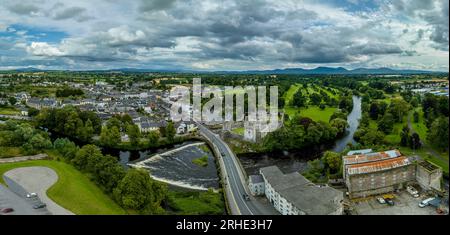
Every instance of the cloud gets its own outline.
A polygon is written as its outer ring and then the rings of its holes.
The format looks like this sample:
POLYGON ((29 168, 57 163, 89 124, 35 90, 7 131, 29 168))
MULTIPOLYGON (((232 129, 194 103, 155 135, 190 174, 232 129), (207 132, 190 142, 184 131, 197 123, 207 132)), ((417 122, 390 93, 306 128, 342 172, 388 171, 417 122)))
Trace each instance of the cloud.
POLYGON ((85 8, 77 7, 70 7, 56 13, 53 17, 53 19, 58 20, 64 20, 68 19, 75 18, 79 21, 84 21, 82 20, 88 19, 82 14, 87 11, 86 10, 85 8))
POLYGON ((148 12, 164 10, 169 8, 177 1, 175 0, 141 0, 141 4, 139 8, 139 11, 144 12, 148 12))
POLYGON ((26 48, 27 52, 36 56, 44 56, 48 57, 57 56, 62 56, 63 54, 63 52, 59 50, 59 49, 48 44, 44 42, 32 42, 31 45, 26 48))
POLYGON ((270 0, 226 1, 196 0, 143 0, 126 2, 117 0, 62 2, 55 0, 14 2, 7 0, 0 0, 0 15, 0 33, 2 28, 12 45, 23 45, 12 50, 4 47, 0 53, 7 53, 9 61, 42 61, 47 64, 52 60, 58 60, 50 66, 111 67, 177 67, 209 69, 213 70, 275 68, 284 67, 345 66, 351 68, 357 66, 366 67, 383 64, 387 67, 391 65, 448 67, 448 0, 404 0, 392 1, 384 0, 370 1, 366 0, 330 1, 293 0, 277 1, 270 0), (27 30, 26 34, 20 35, 16 32, 27 30))
POLYGON ((35 6, 34 4, 18 3, 16 4, 10 5, 8 8, 10 11, 20 15, 31 15, 35 14, 40 10, 39 7, 35 6))

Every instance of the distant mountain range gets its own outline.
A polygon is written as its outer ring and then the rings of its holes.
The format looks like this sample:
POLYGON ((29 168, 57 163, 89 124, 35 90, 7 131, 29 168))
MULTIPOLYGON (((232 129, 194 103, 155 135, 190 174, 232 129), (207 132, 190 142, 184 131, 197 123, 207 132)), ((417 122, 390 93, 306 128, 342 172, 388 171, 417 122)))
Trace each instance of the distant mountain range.
MULTIPOLYGON (((292 68, 268 70, 256 70, 234 71, 206 71, 190 70, 176 69, 172 70, 166 69, 151 69, 129 68, 125 68, 105 70, 87 70, 85 71, 98 72, 161 72, 184 73, 201 73, 208 74, 206 73, 227 74, 275 74, 309 75, 390 75, 413 74, 447 73, 447 72, 432 71, 420 70, 399 70, 388 68, 359 68, 351 70, 341 67, 334 68, 332 67, 318 67, 313 69, 296 68, 292 68)), ((20 72, 28 72, 51 71, 55 70, 43 70, 35 68, 30 67, 26 68, 22 68, 14 70, 20 72)))
MULTIPOLYGON (((313 69, 293 68, 280 69, 270 70, 263 70, 241 71, 236 73, 251 74, 286 74, 309 75, 389 75, 412 74, 420 74, 439 73, 443 73, 435 71, 415 70, 396 70, 388 68, 359 68, 351 70, 346 69, 342 67, 333 68, 331 67, 318 67, 313 69)), ((222 73, 231 73, 225 71, 222 73)))

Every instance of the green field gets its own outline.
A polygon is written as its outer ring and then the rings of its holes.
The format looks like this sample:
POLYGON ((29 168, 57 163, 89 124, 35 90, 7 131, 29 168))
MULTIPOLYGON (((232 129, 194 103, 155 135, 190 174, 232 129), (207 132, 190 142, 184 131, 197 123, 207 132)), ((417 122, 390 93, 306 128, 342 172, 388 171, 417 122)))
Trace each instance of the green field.
POLYGON ((189 215, 220 215, 225 213, 225 205, 221 193, 212 192, 211 190, 204 192, 189 192, 173 191, 169 191, 169 195, 168 206, 172 209, 174 214, 189 215))
POLYGON ((385 142, 390 144, 397 145, 400 143, 401 139, 400 135, 402 131, 403 127, 407 125, 407 117, 406 115, 403 119, 402 123, 395 123, 393 127, 393 129, 391 133, 385 136, 385 142))
MULTIPOLYGON (((48 160, 34 160, 36 161, 31 161, 12 163, 0 164, 0 176, 11 169, 22 167, 41 166, 52 168, 57 173, 59 178, 57 182, 47 191, 47 195, 54 201, 61 206, 71 211, 76 214, 88 215, 103 214, 125 214, 125 211, 120 207, 108 196, 99 188, 85 175, 77 170, 72 166, 63 162, 48 160)), ((4 184, 3 178, 0 177, 0 183, 4 184)))
POLYGON ((15 108, 11 107, 0 107, 0 115, 20 115, 20 111, 15 108))
MULTIPOLYGON (((295 93, 300 89, 303 89, 302 85, 296 84, 291 86, 285 94, 285 99, 286 105, 284 111, 289 117, 293 117, 299 114, 304 117, 308 117, 315 121, 323 121, 328 123, 331 116, 337 109, 333 107, 327 107, 322 110, 317 106, 313 106, 311 105, 307 108, 298 108, 291 106, 291 102, 295 93)), ((309 93, 313 93, 316 92, 311 86, 308 86, 309 93)), ((338 97, 336 95, 330 94, 332 93, 323 89, 323 90, 332 97, 334 98, 338 97)), ((305 96, 306 92, 302 90, 305 96)))
POLYGON ((332 115, 337 109, 338 108, 327 107, 323 110, 316 106, 311 106, 307 108, 304 108, 287 107, 284 109, 285 113, 289 115, 289 117, 293 117, 298 114, 303 117, 308 117, 315 121, 323 121, 327 123, 328 123, 330 118, 332 115))
POLYGON ((291 104, 291 102, 295 93, 297 92, 300 87, 300 85, 296 84, 295 85, 291 85, 287 92, 284 95, 286 106, 290 106, 291 104))
MULTIPOLYGON (((415 109, 419 114, 419 122, 415 123, 414 122, 413 116, 411 116, 411 121, 412 127, 416 133, 420 136, 420 139, 424 142, 426 142, 426 138, 428 129, 425 124, 423 114, 423 112, 421 108, 417 108, 415 109)), ((411 114, 412 115, 413 111, 411 114)))

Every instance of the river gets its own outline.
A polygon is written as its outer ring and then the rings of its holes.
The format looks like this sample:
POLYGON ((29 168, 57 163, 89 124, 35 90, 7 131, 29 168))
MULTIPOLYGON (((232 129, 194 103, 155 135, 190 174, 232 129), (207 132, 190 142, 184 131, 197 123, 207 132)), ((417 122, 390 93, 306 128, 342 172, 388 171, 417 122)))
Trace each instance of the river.
POLYGON ((353 108, 351 112, 347 117, 347 121, 349 125, 346 131, 346 135, 342 138, 336 141, 335 145, 332 150, 332 151, 336 152, 340 152, 344 150, 347 146, 349 143, 354 144, 356 143, 353 137, 359 125, 359 122, 362 115, 361 104, 361 97, 355 96, 352 97, 353 101, 353 108))

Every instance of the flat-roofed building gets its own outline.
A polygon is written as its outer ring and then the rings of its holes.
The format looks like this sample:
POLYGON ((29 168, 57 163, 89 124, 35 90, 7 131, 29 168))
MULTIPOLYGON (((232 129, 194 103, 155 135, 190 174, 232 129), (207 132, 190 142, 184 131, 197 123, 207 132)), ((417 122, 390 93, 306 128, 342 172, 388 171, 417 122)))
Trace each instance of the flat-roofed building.
POLYGON ((349 194, 350 198, 354 198, 363 197, 390 192, 406 187, 406 183, 415 180, 415 166, 410 159, 404 156, 397 150, 391 150, 387 151, 343 156, 343 166, 344 178, 349 194))
POLYGON ((248 185, 249 183, 249 187, 251 194, 255 196, 264 195, 264 187, 265 189, 264 181, 263 177, 260 175, 250 175, 248 185))
POLYGON ((279 211, 282 215, 339 215, 343 213, 343 192, 327 186, 320 186, 313 183, 297 172, 287 174, 283 174, 279 168, 275 166, 271 166, 269 167, 261 168, 260 173, 264 181, 264 186, 265 194, 268 199, 278 212, 279 211))
POLYGON ((417 181, 422 188, 426 190, 435 190, 439 192, 443 191, 442 190, 441 184, 442 176, 442 171, 440 168, 433 164, 426 161, 421 161, 417 164, 416 177, 417 181))

